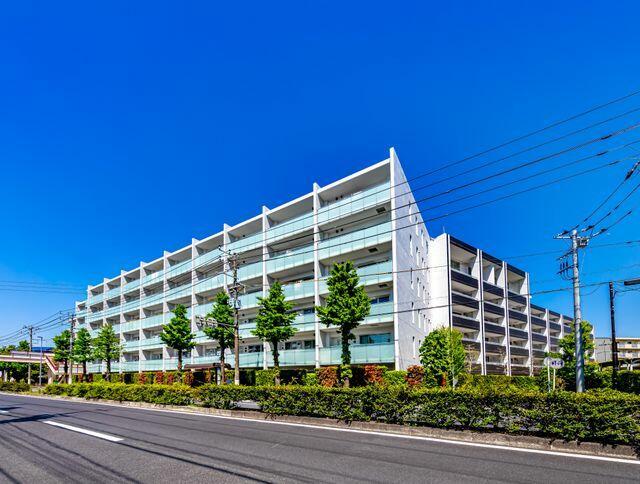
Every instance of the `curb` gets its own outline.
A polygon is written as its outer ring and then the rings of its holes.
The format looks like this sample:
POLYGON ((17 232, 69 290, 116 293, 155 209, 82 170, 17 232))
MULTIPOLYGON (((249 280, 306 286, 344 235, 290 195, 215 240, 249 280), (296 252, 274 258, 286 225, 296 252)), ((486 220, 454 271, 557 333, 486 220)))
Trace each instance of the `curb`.
POLYGON ((382 433, 400 436, 434 439, 456 443, 462 442, 466 443, 509 447, 515 449, 525 449, 569 454, 613 458, 640 462, 640 455, 634 447, 626 445, 612 445, 589 442, 566 441, 533 436, 516 435, 497 433, 487 433, 468 430, 454 430, 425 427, 415 427, 375 422, 347 422, 324 418, 282 415, 269 415, 256 410, 226 410, 202 407, 166 405, 143 402, 124 402, 96 399, 89 400, 77 397, 0 392, 0 394, 24 396, 46 399, 67 401, 182 413, 268 422, 278 422, 284 424, 307 425, 332 429, 382 433))

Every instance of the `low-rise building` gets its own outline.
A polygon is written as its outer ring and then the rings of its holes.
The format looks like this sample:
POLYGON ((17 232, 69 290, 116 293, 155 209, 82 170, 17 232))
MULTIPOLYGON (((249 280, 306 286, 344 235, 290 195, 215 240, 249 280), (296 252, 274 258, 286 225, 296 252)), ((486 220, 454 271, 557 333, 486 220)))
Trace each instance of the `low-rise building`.
MULTIPOLYGON (((634 369, 640 368, 640 337, 616 337, 619 364, 621 368, 634 369)), ((597 337, 595 340, 595 357, 597 362, 604 365, 612 364, 612 339, 609 337, 597 337)))

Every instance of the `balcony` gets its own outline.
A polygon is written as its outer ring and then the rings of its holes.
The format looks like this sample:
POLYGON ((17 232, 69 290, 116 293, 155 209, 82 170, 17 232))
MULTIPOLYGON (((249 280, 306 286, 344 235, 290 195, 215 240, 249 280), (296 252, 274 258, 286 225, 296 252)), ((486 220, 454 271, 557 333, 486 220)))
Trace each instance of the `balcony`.
MULTIPOLYGON (((315 349, 296 349, 294 350, 283 350, 279 351, 279 362, 281 366, 315 366, 315 349)), ((270 350, 267 354, 267 365, 271 367, 273 366, 273 355, 270 350)))
POLYGON ((159 293, 150 294, 146 296, 141 299, 141 307, 148 307, 154 305, 161 304, 163 301, 164 294, 161 292, 157 292, 159 293))
POLYGON ((215 249, 198 256, 194 259, 194 268, 200 269, 204 266, 220 261, 222 256, 222 252, 216 249, 215 249))
POLYGON ((309 331, 315 331, 315 325, 316 317, 315 313, 307 313, 305 314, 298 314, 292 325, 300 332, 309 331))
POLYGON ((266 240, 267 244, 270 244, 288 237, 293 236, 303 231, 313 227, 314 219, 313 213, 309 212, 284 221, 268 229, 266 233, 266 240))
POLYGON ((504 316, 505 312, 504 308, 495 304, 485 301, 484 304, 484 309, 485 313, 495 314, 496 315, 500 316, 504 316))
POLYGON ((104 298, 104 294, 102 293, 100 294, 94 295, 90 295, 87 299, 87 305, 91 306, 98 303, 102 302, 104 298))
POLYGON ((293 249, 280 251, 273 253, 267 261, 266 266, 268 273, 280 272, 292 268, 313 263, 314 259, 314 249, 312 244, 293 249))
POLYGON ((123 293, 128 293, 135 290, 139 289, 141 282, 140 278, 135 280, 131 281, 123 285, 123 293))
POLYGON ((511 345, 510 347, 510 351, 511 355, 528 357, 529 355, 529 351, 527 348, 511 345))
POLYGON ((142 285, 145 286, 152 284, 159 283, 163 282, 163 275, 164 271, 160 270, 160 271, 155 272, 142 277, 141 282, 142 285))
POLYGON ((315 294, 315 285, 314 281, 310 280, 308 281, 302 281, 294 283, 287 283, 282 286, 284 295, 286 299, 291 300, 309 298, 313 298, 315 294))
POLYGON ((483 283, 483 291, 494 295, 500 297, 504 297, 504 289, 495 285, 492 284, 485 281, 483 283))
POLYGON ((153 347, 158 347, 163 345, 164 344, 160 338, 160 336, 153 336, 155 337, 145 338, 138 341, 139 345, 137 345, 141 348, 146 349, 153 347))
POLYGON ((321 224, 341 218, 387 202, 390 197, 390 183, 386 182, 353 194, 340 200, 328 203, 318 211, 318 223, 321 224))
POLYGON ((454 314, 452 316, 452 323, 454 327, 457 327, 469 329, 476 330, 476 331, 480 329, 480 323, 475 319, 460 315, 454 314))
POLYGON ((522 313, 522 312, 510 309, 508 315, 509 313, 509 320, 516 320, 525 323, 527 322, 527 318, 526 314, 522 313))
POLYGON ((329 238, 320 241, 318 255, 319 259, 326 259, 338 256, 381 244, 390 241, 392 236, 391 231, 391 222, 384 222, 384 223, 342 235, 329 238))
POLYGON ((180 262, 171 266, 165 270, 166 278, 169 279, 174 278, 181 275, 191 271, 192 263, 191 259, 184 261, 180 262))
POLYGON ((257 262, 255 263, 249 264, 239 267, 238 272, 238 280, 246 280, 258 277, 262 277, 263 273, 262 269, 263 263, 261 262, 257 262))
POLYGON ((120 362, 120 371, 127 372, 138 372, 139 370, 140 362, 138 361, 122 361, 124 362, 120 362))
POLYGON ((120 324, 120 328, 121 332, 125 333, 126 332, 130 332, 141 329, 140 328, 140 324, 141 324, 140 320, 137 320, 133 321, 127 322, 120 324))
MULTIPOLYGON (((392 280, 392 261, 385 261, 363 267, 357 268, 357 272, 360 279, 360 284, 366 286, 386 283, 392 280)), ((329 292, 326 280, 327 276, 319 282, 319 294, 325 294, 329 292)))
POLYGON ((506 331, 505 327, 497 324, 486 322, 484 324, 485 332, 498 335, 505 335, 506 331))
POLYGON ((547 338, 545 335, 533 332, 531 333, 532 339, 532 340, 543 343, 546 343, 547 339, 547 338))
POLYGON ((202 280, 194 284, 194 292, 197 294, 205 292, 210 290, 214 290, 220 288, 224 286, 225 279, 225 275, 226 274, 222 273, 202 280))
POLYGON ((485 342, 485 349, 486 353, 496 355, 506 355, 506 347, 500 344, 495 343, 485 342))
POLYGON ((227 251, 233 253, 239 253, 249 251, 257 248, 262 247, 263 239, 263 232, 258 232, 251 235, 244 237, 238 239, 228 244, 226 248, 227 251))
POLYGON ((390 302, 379 303, 371 305, 370 313, 365 319, 363 323, 368 324, 379 323, 393 321, 394 317, 394 311, 393 302, 389 301, 390 302))
MULTIPOLYGON (((383 344, 376 344, 362 345, 354 344, 350 345, 351 355, 351 364, 377 363, 392 363, 394 360, 394 343, 385 343, 383 344)), ((341 346, 333 346, 320 349, 320 365, 333 365, 341 363, 341 346)))
POLYGON ((526 298, 523 296, 519 294, 515 293, 511 291, 508 291, 508 296, 509 300, 513 301, 520 305, 525 306, 526 306, 526 298))
POLYGON ((170 289, 165 292, 165 297, 167 301, 174 300, 182 298, 191 297, 192 288, 192 284, 186 284, 181 286, 175 287, 170 289))
POLYGON ((474 309, 479 309, 479 302, 471 297, 461 294, 452 292, 451 297, 452 305, 458 305, 474 309))
POLYGON ((557 323, 553 322, 549 322, 549 329, 553 331, 560 332, 561 330, 561 325, 557 323))
POLYGON ((527 331, 515 328, 510 327, 509 330, 509 335, 523 340, 528 340, 528 336, 529 336, 527 331))
POLYGON ((123 351, 127 351, 138 350, 140 346, 140 340, 126 340, 122 343, 123 351))
POLYGON ((141 328, 145 329, 148 328, 160 326, 164 325, 163 324, 163 314, 158 314, 160 315, 156 315, 144 318, 140 320, 141 328))
MULTIPOLYGON (((239 298, 241 305, 240 307, 243 309, 247 309, 252 307, 256 307, 258 304, 258 297, 262 297, 263 293, 262 291, 258 291, 253 293, 241 295, 239 298)), ((286 295, 286 290, 285 293, 286 295)))
POLYGON ((450 272, 451 272, 451 278, 452 282, 456 282, 467 286, 476 289, 478 288, 478 281, 476 278, 452 268, 450 272))
POLYGON ((139 310, 140 306, 140 301, 141 300, 138 299, 130 301, 124 303, 121 307, 123 313, 132 311, 139 310))
POLYGON ((150 360, 140 360, 139 362, 141 371, 158 371, 163 370, 163 359, 152 359, 150 360))
POLYGON ((105 300, 109 300, 120 296, 121 292, 121 287, 116 287, 106 292, 104 298, 105 300))
POLYGON ((546 321, 543 319, 539 317, 531 315, 531 324, 534 326, 540 327, 546 329, 546 321))

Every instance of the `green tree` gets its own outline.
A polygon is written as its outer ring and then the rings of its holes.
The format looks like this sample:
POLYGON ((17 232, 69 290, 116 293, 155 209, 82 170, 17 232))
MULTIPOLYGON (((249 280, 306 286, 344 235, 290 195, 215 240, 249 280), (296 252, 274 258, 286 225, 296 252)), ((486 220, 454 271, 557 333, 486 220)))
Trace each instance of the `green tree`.
POLYGON ((219 292, 216 296, 212 309, 205 317, 215 320, 216 324, 212 326, 207 326, 202 330, 208 337, 218 343, 220 350, 220 364, 222 371, 221 383, 225 384, 225 351, 234 345, 234 332, 233 328, 234 320, 234 311, 230 304, 230 296, 225 292, 219 292))
POLYGON ((177 369, 181 379, 182 369, 182 364, 183 352, 190 350, 195 347, 195 335, 191 330, 191 321, 186 315, 187 311, 184 305, 178 304, 173 311, 174 316, 170 320, 169 324, 164 325, 162 332, 159 336, 162 341, 169 347, 177 351, 178 361, 177 369))
POLYGON ((316 307, 316 312, 321 322, 328 326, 336 326, 341 337, 342 353, 342 373, 345 386, 349 386, 350 362, 351 364, 350 341, 355 339, 352 332, 369 313, 371 304, 370 300, 363 287, 359 285, 359 277, 351 260, 343 263, 336 263, 332 268, 327 283, 329 291, 325 305, 316 307))
MULTIPOLYGON (((558 376, 560 376, 564 382, 566 390, 575 390, 576 360, 576 335, 574 330, 559 340, 558 346, 561 351, 558 353, 551 353, 550 356, 561 358, 564 362, 564 367, 557 371, 558 376)), ((596 379, 595 375, 599 369, 597 363, 588 362, 595 348, 595 344, 592 335, 592 325, 586 320, 581 320, 582 338, 582 347, 584 351, 584 364, 585 383, 587 387, 596 379)))
POLYGON ((258 314, 256 318, 256 329, 252 331, 252 334, 269 343, 271 347, 274 361, 274 367, 277 371, 276 376, 276 384, 280 384, 279 371, 279 356, 278 343, 289 340, 297 332, 296 328, 292 327, 292 322, 296 318, 296 314, 292 312, 293 305, 286 301, 281 284, 276 281, 270 288, 267 298, 258 298, 259 307, 258 314))
POLYGON ((64 374, 65 378, 67 377, 69 370, 69 363, 71 355, 70 350, 70 342, 71 334, 69 330, 65 329, 58 335, 53 337, 54 348, 53 352, 55 361, 63 364, 64 374))
POLYGON ((456 330, 446 327, 435 329, 428 334, 420 346, 420 360, 425 370, 425 380, 435 384, 450 383, 455 387, 455 383, 459 374, 465 371, 465 352, 462 340, 462 333, 456 330))
MULTIPOLYGON (((0 362, 0 370, 7 375, 7 378, 13 378, 17 381, 25 380, 28 372, 28 365, 23 363, 0 362)), ((9 354, 13 351, 28 351, 29 347, 28 341, 22 340, 17 345, 10 345, 0 348, 0 354, 9 354)))
POLYGON ((72 350, 71 358, 73 362, 82 364, 82 374, 81 379, 85 382, 87 371, 87 362, 93 360, 93 354, 92 339, 89 331, 85 328, 81 328, 77 333, 72 350))
POLYGON ((122 351, 122 346, 120 342, 120 337, 114 331, 111 325, 103 326, 98 334, 98 336, 93 341, 93 358, 107 362, 105 376, 108 381, 111 371, 111 361, 114 360, 119 359, 122 351))

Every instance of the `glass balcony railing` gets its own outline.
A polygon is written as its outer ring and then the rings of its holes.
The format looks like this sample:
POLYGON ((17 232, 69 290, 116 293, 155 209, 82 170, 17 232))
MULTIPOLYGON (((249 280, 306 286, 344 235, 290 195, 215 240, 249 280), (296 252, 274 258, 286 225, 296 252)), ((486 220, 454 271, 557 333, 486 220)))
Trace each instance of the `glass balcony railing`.
POLYGON ((326 259, 380 244, 391 240, 391 222, 389 221, 370 227, 320 241, 318 255, 319 259, 326 259))
POLYGON ((379 323, 393 321, 394 313, 393 302, 390 302, 374 304, 371 305, 370 314, 365 318, 364 322, 369 324, 374 323, 379 323))
POLYGON ((273 253, 267 261, 267 273, 277 272, 302 265, 313 263, 314 259, 314 249, 312 244, 306 246, 288 250, 281 251, 273 253))
POLYGON ((138 343, 139 343, 139 347, 144 348, 145 348, 161 346, 164 345, 159 336, 155 336, 153 337, 141 339, 138 343))
POLYGON ((194 286, 194 291, 196 294, 215 289, 222 287, 224 284, 225 278, 225 274, 219 274, 197 282, 194 286))
POLYGON ((163 359, 153 359, 151 360, 140 360, 140 371, 156 371, 163 370, 163 359))
POLYGON ((257 233, 241 238, 232 242, 227 245, 226 250, 233 253, 238 253, 248 251, 262 246, 263 232, 257 232, 257 233))
POLYGON ((121 305, 122 311, 123 313, 128 312, 134 312, 139 310, 140 306, 140 301, 141 300, 137 299, 136 300, 128 301, 121 305))
POLYGON ((104 294, 102 293, 100 294, 94 295, 90 295, 87 299, 87 304, 90 305, 94 305, 94 304, 102 302, 104 298, 104 294))
POLYGON ((120 295, 121 293, 121 287, 117 287, 110 290, 105 293, 105 300, 108 300, 120 295))
POLYGON ((239 267, 238 272, 238 280, 245 280, 257 277, 261 277, 263 272, 262 270, 263 262, 257 262, 255 263, 249 264, 239 267))
POLYGON ((102 313, 104 317, 108 317, 116 315, 120 313, 121 311, 121 306, 118 305, 113 307, 107 308, 102 311, 102 313))
MULTIPOLYGON (((294 350, 281 350, 279 353, 279 362, 281 366, 315 366, 315 349, 296 349, 294 350)), ((273 354, 270 350, 267 354, 267 365, 272 368, 273 365, 273 354)))
MULTIPOLYGON (((351 354, 351 361, 353 364, 376 363, 392 363, 394 360, 394 343, 386 343, 384 344, 377 344, 363 345, 353 344, 350 346, 351 354)), ((341 346, 333 346, 320 349, 320 365, 331 365, 340 364, 341 360, 341 346)))
POLYGON ((314 217, 312 211, 284 221, 268 229, 266 233, 266 239, 267 245, 289 236, 292 236, 313 226, 314 217))
POLYGON ((241 303, 241 309, 246 309, 252 307, 256 307, 258 304, 257 298, 262 296, 262 290, 257 292, 248 294, 241 295, 239 298, 241 303))
POLYGON ((153 305, 161 304, 163 300, 164 295, 161 291, 157 293, 149 294, 141 298, 141 306, 143 307, 147 307, 153 305))
POLYGON ((293 323, 294 327, 300 332, 305 331, 315 331, 315 325, 316 317, 315 313, 308 313, 306 314, 298 314, 295 319, 293 323))
POLYGON ((192 262, 190 259, 185 261, 175 264, 171 266, 165 270, 166 277, 167 279, 175 277, 186 273, 190 271, 192 266, 192 262))
POLYGON ((89 314, 86 319, 88 323, 94 322, 100 320, 102 320, 104 316, 103 315, 102 311, 100 311, 98 312, 89 314))
POLYGON ((167 300, 171 300, 180 298, 189 297, 191 296, 192 288, 191 284, 181 286, 170 289, 165 292, 165 297, 167 300))
MULTIPOLYGON (((360 268, 357 268, 357 272, 360 278, 360 284, 365 285, 381 284, 392 280, 392 265, 391 261, 385 261, 379 263, 360 268)), ((326 280, 328 278, 324 278, 319 284, 319 292, 322 294, 328 293, 328 288, 326 280)))
POLYGON ((286 299, 299 299, 311 297, 315 296, 315 286, 314 281, 304 281, 293 283, 287 283, 282 286, 284 295, 286 299))
POLYGON ((126 340, 122 342, 123 351, 130 351, 139 349, 140 345, 140 340, 132 340, 126 341, 126 340))
POLYGON ((390 182, 384 183, 371 187, 337 201, 328 203, 318 211, 318 223, 321 224, 330 220, 334 220, 351 214, 360 212, 368 208, 384 203, 390 199, 390 182))
POLYGON ((160 315, 156 315, 144 318, 140 320, 141 326, 143 328, 147 328, 161 326, 163 323, 163 314, 158 314, 160 315))
POLYGON ((163 280, 163 272, 164 271, 160 270, 159 271, 149 274, 143 277, 142 278, 142 285, 148 285, 153 283, 160 282, 163 280))
POLYGON ((221 259, 222 253, 219 249, 215 249, 211 251, 197 256, 194 260, 194 268, 200 268, 205 265, 215 262, 221 259))
POLYGON ((123 289, 123 293, 126 293, 134 290, 139 288, 141 283, 140 279, 137 279, 124 284, 123 289))
POLYGON ((132 321, 120 324, 120 329, 122 333, 135 331, 140 329, 141 325, 141 321, 139 320, 134 320, 136 321, 132 321))
POLYGON ((124 362, 120 362, 120 370, 124 372, 135 372, 139 371, 140 362, 138 361, 122 361, 124 362))

